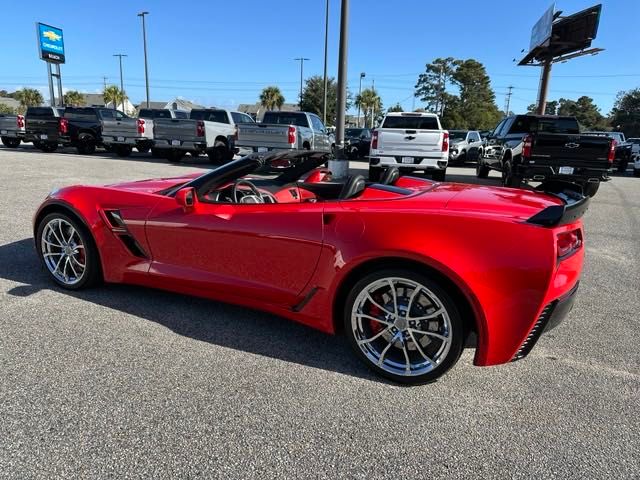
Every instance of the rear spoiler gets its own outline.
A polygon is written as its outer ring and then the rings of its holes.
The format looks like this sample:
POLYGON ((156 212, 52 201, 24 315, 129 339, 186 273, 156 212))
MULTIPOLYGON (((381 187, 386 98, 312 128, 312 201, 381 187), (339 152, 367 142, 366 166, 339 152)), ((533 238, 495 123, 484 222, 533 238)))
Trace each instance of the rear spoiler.
POLYGON ((576 221, 584 215, 588 209, 590 202, 590 197, 582 195, 580 186, 571 183, 558 181, 550 181, 542 184, 535 189, 560 198, 566 204, 550 206, 539 212, 527 220, 527 223, 548 227, 554 227, 572 223, 576 221))

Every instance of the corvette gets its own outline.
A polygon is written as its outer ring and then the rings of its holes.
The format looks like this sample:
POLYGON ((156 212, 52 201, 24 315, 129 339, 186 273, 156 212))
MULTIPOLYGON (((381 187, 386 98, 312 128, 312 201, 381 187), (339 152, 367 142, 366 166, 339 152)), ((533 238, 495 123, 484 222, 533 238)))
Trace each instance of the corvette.
POLYGON ((575 299, 584 257, 582 217, 590 201, 561 183, 544 186, 545 192, 436 182, 423 178, 399 175, 398 169, 388 169, 378 183, 368 183, 358 174, 343 182, 334 181, 326 167, 327 154, 314 152, 251 154, 205 173, 100 186, 72 186, 51 192, 34 215, 35 248, 46 271, 57 285, 73 291, 103 282, 135 284, 223 301, 268 311, 328 333, 345 333, 356 355, 376 373, 401 383, 420 384, 436 380, 457 362, 465 346, 475 346, 474 365, 495 365, 525 358, 543 332, 555 326, 569 311, 575 299))

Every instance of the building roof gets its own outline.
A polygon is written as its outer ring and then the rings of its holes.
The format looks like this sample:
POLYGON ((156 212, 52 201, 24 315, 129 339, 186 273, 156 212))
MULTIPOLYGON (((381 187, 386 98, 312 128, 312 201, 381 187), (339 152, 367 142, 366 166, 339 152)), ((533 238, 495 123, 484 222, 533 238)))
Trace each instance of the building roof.
MULTIPOLYGON (((239 104, 237 110, 240 112, 246 113, 258 119, 262 118, 265 112, 270 110, 258 103, 252 104, 239 104)), ((280 111, 290 112, 295 111, 299 111, 299 107, 298 104, 284 103, 280 109, 280 111)))
POLYGON ((9 97, 0 97, 0 104, 2 104, 12 108, 16 109, 21 106, 19 101, 9 97))
MULTIPOLYGON (((149 101, 149 108, 154 109, 163 109, 182 110, 189 111, 193 109, 205 108, 205 107, 189 100, 184 99, 178 97, 168 102, 164 101, 149 101)), ((146 101, 142 101, 137 107, 138 111, 142 108, 146 108, 146 101)))
POLYGON ((104 106, 106 105, 104 99, 103 94, 99 93, 96 94, 92 93, 83 93, 84 100, 86 105, 89 106, 104 106))

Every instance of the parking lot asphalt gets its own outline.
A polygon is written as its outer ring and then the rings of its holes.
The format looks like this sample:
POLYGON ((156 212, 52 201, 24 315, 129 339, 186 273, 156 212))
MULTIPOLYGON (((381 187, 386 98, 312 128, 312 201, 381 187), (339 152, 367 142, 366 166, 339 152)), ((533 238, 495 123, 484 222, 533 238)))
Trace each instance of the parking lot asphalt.
MULTIPOLYGON (((640 474, 640 294, 640 179, 619 176, 602 186, 586 216, 586 263, 577 303, 564 323, 543 337, 526 360, 496 367, 473 367, 473 351, 466 350, 457 366, 435 384, 419 387, 400 387, 373 376, 354 358, 345 341, 264 313, 224 304, 130 286, 108 286, 72 293, 55 288, 40 267, 33 248, 31 218, 38 205, 53 188, 76 183, 99 184, 121 180, 176 175, 208 166, 205 156, 177 166, 136 154, 127 160, 104 154, 82 156, 71 153, 43 154, 27 146, 17 150, 0 149, 0 478, 9 478, 475 478, 638 478, 640 474)), ((472 168, 451 168, 449 180, 477 183, 472 168)), ((366 171, 366 163, 352 162, 353 171, 366 171)), ((498 185, 496 173, 485 183, 498 185)))

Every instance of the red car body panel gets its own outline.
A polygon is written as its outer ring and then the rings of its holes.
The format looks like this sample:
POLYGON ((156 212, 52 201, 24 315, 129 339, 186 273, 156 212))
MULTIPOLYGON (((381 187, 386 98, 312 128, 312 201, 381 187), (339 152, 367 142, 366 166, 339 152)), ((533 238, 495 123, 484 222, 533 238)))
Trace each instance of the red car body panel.
MULTIPOLYGON (((196 203, 188 213, 173 198, 157 192, 192 180, 196 175, 172 179, 159 179, 98 187, 81 186, 65 188, 50 195, 36 214, 36 221, 54 205, 63 205, 80 217, 90 230, 99 250, 104 281, 138 284, 243 305, 275 313, 331 334, 335 331, 334 311, 341 286, 354 270, 381 259, 416 262, 445 275, 463 293, 473 313, 478 339, 474 364, 493 365, 511 361, 548 303, 561 297, 578 284, 583 261, 583 246, 563 261, 558 261, 556 237, 559 233, 583 228, 580 220, 553 229, 532 224, 525 221, 547 207, 564 203, 554 196, 520 190, 453 184, 439 184, 411 177, 401 177, 394 186, 412 190, 409 195, 367 188, 356 200, 262 204, 196 203), (128 233, 135 239, 145 256, 134 256, 105 217, 110 208, 119 211, 128 233)), ((300 187, 294 196, 304 200, 312 194, 300 187)))

